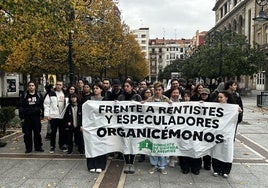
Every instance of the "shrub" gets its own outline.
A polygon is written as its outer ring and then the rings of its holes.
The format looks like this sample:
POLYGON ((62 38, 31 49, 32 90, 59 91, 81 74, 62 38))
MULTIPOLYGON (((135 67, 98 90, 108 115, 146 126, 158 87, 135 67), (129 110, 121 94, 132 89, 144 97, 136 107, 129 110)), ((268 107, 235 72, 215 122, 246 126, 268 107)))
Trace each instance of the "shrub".
POLYGON ((7 124, 15 117, 15 109, 17 108, 13 107, 2 107, 4 108, 0 108, 0 132, 1 130, 4 134, 5 133, 7 124))

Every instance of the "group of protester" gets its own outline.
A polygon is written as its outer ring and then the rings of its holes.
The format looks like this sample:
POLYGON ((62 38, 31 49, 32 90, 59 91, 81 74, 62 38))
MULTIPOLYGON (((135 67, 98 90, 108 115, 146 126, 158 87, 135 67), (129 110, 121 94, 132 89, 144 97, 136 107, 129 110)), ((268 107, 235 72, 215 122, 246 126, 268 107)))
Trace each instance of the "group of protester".
MULTIPOLYGON (((55 151, 57 130, 59 135, 58 144, 60 149, 68 154, 73 154, 74 143, 76 145, 80 154, 84 154, 84 147, 82 117, 82 105, 89 100, 102 101, 115 101, 113 100, 124 101, 155 102, 166 102, 170 103, 188 101, 202 101, 209 102, 230 103, 239 105, 239 114, 238 123, 242 121, 243 111, 243 106, 242 101, 239 95, 236 91, 238 86, 236 82, 231 80, 224 83, 220 83, 217 88, 212 92, 201 83, 196 84, 189 82, 186 84, 182 84, 179 79, 175 78, 171 80, 171 88, 165 91, 163 83, 157 82, 153 84, 149 84, 142 80, 137 86, 132 79, 128 78, 121 84, 120 80, 116 79, 111 82, 108 78, 93 84, 92 85, 83 80, 79 80, 76 85, 71 85, 66 87, 62 81, 57 81, 55 87, 48 85, 46 95, 43 97, 36 89, 35 83, 30 81, 26 90, 20 99, 19 116, 24 121, 22 128, 24 135, 25 149, 25 154, 33 151, 33 145, 36 152, 44 152, 41 135, 41 125, 40 118, 45 117, 48 121, 48 126, 46 138, 50 140, 50 149, 49 151, 52 155, 55 151)), ((150 175, 156 172, 167 174, 166 165, 173 167, 178 160, 182 173, 186 174, 190 172, 198 176, 203 163, 204 170, 211 170, 212 166, 214 176, 222 175, 226 179, 231 170, 232 163, 228 163, 206 156, 202 158, 194 158, 183 156, 172 156, 168 157, 158 156, 148 156, 152 167, 149 171, 150 175)), ((90 172, 95 172, 100 173, 105 169, 107 156, 104 155, 93 158, 87 158, 87 167, 90 172)), ((134 163, 136 155, 122 155, 125 162, 124 173, 135 173, 134 163)), ((145 155, 139 155, 139 162, 145 161, 145 155)))

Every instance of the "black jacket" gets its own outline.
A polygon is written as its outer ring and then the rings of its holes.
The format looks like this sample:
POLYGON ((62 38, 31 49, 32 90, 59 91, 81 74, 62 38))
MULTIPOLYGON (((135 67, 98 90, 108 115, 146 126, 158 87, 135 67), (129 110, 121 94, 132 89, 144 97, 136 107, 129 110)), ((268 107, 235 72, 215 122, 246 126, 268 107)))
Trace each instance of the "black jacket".
POLYGON ((21 95, 19 103, 19 115, 20 119, 24 119, 27 117, 33 116, 37 116, 44 117, 44 109, 43 104, 44 100, 41 94, 37 91, 36 90, 34 95, 29 94, 28 90, 23 93, 23 95, 21 95))
MULTIPOLYGON (((64 113, 63 119, 64 127, 68 129, 68 130, 72 130, 74 129, 73 120, 72 104, 68 104, 68 106, 66 108, 65 115, 64 113)), ((80 128, 82 125, 82 106, 83 105, 79 104, 77 106, 77 128, 81 129, 80 128)))

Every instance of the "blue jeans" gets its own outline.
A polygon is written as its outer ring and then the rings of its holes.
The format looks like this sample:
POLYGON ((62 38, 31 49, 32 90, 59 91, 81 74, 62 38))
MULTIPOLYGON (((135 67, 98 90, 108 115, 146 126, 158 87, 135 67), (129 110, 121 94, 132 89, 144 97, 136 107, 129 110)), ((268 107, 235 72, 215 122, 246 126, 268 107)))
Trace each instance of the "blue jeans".
POLYGON ((149 157, 151 165, 160 169, 164 169, 166 167, 167 163, 167 158, 162 156, 151 156, 149 157))

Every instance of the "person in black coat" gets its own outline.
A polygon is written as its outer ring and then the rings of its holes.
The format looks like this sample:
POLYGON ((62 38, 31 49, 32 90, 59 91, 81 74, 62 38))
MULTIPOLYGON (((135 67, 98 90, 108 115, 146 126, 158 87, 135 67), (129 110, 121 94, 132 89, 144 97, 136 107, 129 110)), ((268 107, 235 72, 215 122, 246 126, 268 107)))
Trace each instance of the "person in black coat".
POLYGON ((24 153, 28 153, 32 152, 33 146, 33 144, 32 131, 34 135, 34 145, 35 151, 44 152, 42 146, 41 129, 41 120, 44 116, 43 99, 42 95, 37 91, 36 90, 36 86, 34 82, 30 81, 27 85, 28 87, 26 91, 21 95, 19 103, 19 115, 20 119, 24 120, 22 127, 22 131, 24 134, 24 140, 26 149, 24 153))
POLYGON ((78 101, 78 97, 76 93, 69 95, 69 103, 66 108, 63 119, 63 124, 67 140, 68 150, 67 154, 71 154, 73 151, 73 137, 77 138, 76 139, 76 145, 77 143, 79 153, 82 154, 84 153, 84 147, 83 143, 82 128, 81 130, 82 124, 82 106, 76 101, 78 101))

